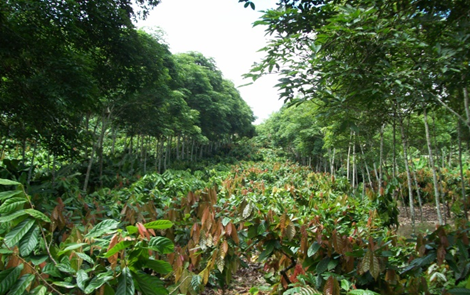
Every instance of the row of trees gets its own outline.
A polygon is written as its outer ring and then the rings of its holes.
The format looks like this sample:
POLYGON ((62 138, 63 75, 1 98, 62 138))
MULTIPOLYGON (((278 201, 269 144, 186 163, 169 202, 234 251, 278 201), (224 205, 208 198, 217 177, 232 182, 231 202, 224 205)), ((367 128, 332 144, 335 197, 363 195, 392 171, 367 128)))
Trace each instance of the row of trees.
MULTIPOLYGON (((353 163, 362 163, 362 177, 366 183, 378 179, 378 191, 382 192, 384 174, 388 167, 393 176, 402 171, 406 175, 410 207, 414 204, 413 175, 410 158, 425 154, 432 170, 434 187, 433 191, 441 225, 444 221, 439 211, 440 182, 438 171, 448 163, 459 163, 461 180, 463 178, 461 140, 467 140, 470 126, 470 112, 468 95, 470 46, 468 42, 470 35, 470 4, 466 1, 374 1, 362 0, 350 1, 346 4, 340 1, 288 0, 279 2, 276 9, 268 10, 256 24, 266 26, 266 31, 274 38, 264 49, 267 56, 253 68, 249 76, 255 79, 267 73, 278 72, 281 76, 278 86, 284 99, 294 104, 305 103, 301 107, 284 110, 265 124, 266 134, 270 134, 276 143, 292 150, 297 157, 308 158, 320 154, 317 164, 332 172, 342 166, 353 184, 357 182, 357 167, 353 163), (435 161, 439 155, 443 161, 435 161)), ((464 181, 462 181, 462 203, 467 204, 464 181)))
POLYGON ((136 30, 132 21, 144 15, 160 1, 150 0, 133 2, 128 0, 73 1, 23 1, 11 0, 0 3, 0 35, 3 41, 0 46, 0 132, 2 139, 2 151, 12 150, 17 143, 21 143, 24 162, 28 150, 34 151, 29 159, 32 168, 37 149, 46 149, 53 158, 60 156, 70 160, 87 160, 88 166, 83 188, 87 189, 91 166, 99 163, 101 176, 103 172, 103 153, 125 152, 139 154, 144 161, 151 154, 158 169, 166 168, 172 157, 193 159, 236 136, 250 136, 254 132, 252 111, 240 96, 233 83, 225 79, 213 60, 195 52, 173 55, 158 35, 136 30), (115 145, 122 141, 119 152, 115 145))

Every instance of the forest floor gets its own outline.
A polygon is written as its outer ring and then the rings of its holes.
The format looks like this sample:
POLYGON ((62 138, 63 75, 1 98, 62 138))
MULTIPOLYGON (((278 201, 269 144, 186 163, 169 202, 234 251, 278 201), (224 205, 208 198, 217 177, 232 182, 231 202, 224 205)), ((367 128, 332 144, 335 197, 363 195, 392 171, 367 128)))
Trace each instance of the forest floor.
MULTIPOLYGON (((258 288, 258 295, 269 294, 270 286, 264 279, 264 274, 262 270, 262 265, 257 263, 250 263, 247 268, 240 268, 233 277, 232 284, 225 290, 207 288, 202 294, 207 295, 247 295, 255 293, 250 293, 250 289, 258 288)), ((426 233, 426 231, 432 231, 437 228, 438 222, 437 212, 434 206, 427 204, 423 206, 423 215, 421 220, 420 212, 419 208, 415 207, 415 215, 416 233, 426 233)), ((400 226, 398 229, 397 234, 401 236, 410 237, 412 233, 412 224, 409 212, 409 208, 402 207, 400 208, 399 220, 400 226)), ((442 204, 441 211, 443 215, 446 211, 446 208, 442 204)), ((448 223, 452 219, 448 217, 446 219, 448 223)))

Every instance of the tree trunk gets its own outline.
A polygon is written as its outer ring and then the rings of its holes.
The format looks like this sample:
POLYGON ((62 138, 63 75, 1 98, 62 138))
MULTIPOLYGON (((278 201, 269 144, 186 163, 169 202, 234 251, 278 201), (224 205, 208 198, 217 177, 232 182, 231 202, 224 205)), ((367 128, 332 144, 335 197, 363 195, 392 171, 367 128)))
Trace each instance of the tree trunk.
POLYGON ((355 151, 356 153, 355 145, 356 147, 356 135, 354 132, 354 140, 352 144, 352 150, 353 148, 352 155, 352 177, 351 182, 353 189, 356 189, 356 183, 357 185, 356 179, 357 171, 356 156, 355 151))
POLYGON ((465 217, 468 221, 468 213, 466 192, 465 181, 463 170, 462 157, 462 152, 461 131, 461 124, 459 120, 458 123, 458 127, 457 125, 458 131, 458 139, 459 159, 459 168, 460 172, 461 182, 462 200, 465 217))
POLYGON ((360 145, 361 152, 363 157, 365 169, 367 174, 371 191, 375 193, 375 191, 373 187, 373 182, 372 182, 370 173, 365 156, 362 145, 360 145))
POLYGON ((439 196, 438 183, 436 171, 436 168, 434 164, 433 154, 432 151, 430 135, 426 109, 423 104, 423 116, 425 127, 426 139, 429 156, 429 161, 431 166, 433 177, 433 182, 435 198, 435 202, 439 224, 443 226, 443 221, 442 216, 440 210, 439 196))
POLYGON ((102 174, 103 176, 103 144, 107 126, 107 119, 106 115, 103 114, 102 121, 102 127, 98 143, 98 147, 99 165, 99 177, 100 187, 103 187, 102 174))
POLYGON ((88 184, 92 166, 94 158, 95 153, 97 148, 96 140, 95 140, 97 124, 96 124, 93 131, 92 152, 91 150, 91 152, 88 165, 83 187, 83 191, 87 192, 86 191, 88 187, 88 184))
POLYGON ((115 150, 115 146, 116 140, 117 130, 115 126, 113 126, 112 129, 112 139, 111 154, 114 155, 115 150))
POLYGON ((422 202, 420 190, 421 192, 421 190, 417 180, 416 171, 416 167, 413 167, 413 170, 412 175, 414 180, 415 188, 416 186, 416 191, 418 199, 420 214, 420 221, 423 222, 423 217, 422 202))
POLYGON ((379 195, 383 195, 382 183, 383 179, 383 151, 384 131, 385 125, 384 123, 381 127, 380 132, 380 145, 379 160, 379 164, 378 183, 378 187, 379 195))
POLYGON ((350 139, 348 145, 347 163, 347 178, 349 182, 350 180, 350 160, 351 146, 352 130, 350 133, 350 139))
POLYGON ((31 180, 34 167, 34 162, 36 154, 37 148, 37 142, 35 142, 34 145, 33 149, 33 153, 30 165, 30 168, 29 168, 27 181, 26 190, 29 188, 31 180))
POLYGON ((405 168, 407 176, 407 180, 409 192, 409 199, 410 213, 412 224, 413 233, 415 233, 415 218, 414 209, 413 198, 411 174, 408 163, 407 146, 407 138, 405 134, 403 121, 401 118, 400 122, 401 136, 403 148, 403 152, 405 168))

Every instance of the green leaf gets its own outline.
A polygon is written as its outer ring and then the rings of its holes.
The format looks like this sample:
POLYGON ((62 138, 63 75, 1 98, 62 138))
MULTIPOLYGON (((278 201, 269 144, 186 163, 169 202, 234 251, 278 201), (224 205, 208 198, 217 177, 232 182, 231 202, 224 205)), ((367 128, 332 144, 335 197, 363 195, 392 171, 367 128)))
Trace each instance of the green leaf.
POLYGON ((10 248, 17 244, 28 232, 35 223, 35 220, 31 218, 27 218, 20 223, 16 226, 8 233, 6 234, 5 239, 5 244, 10 248))
POLYGON ((158 260, 148 259, 147 261, 146 259, 145 265, 149 268, 160 274, 166 274, 170 273, 173 269, 171 265, 167 262, 162 260, 158 260))
POLYGON ((107 252, 104 256, 106 258, 108 258, 122 250, 126 249, 134 243, 135 242, 127 240, 118 243, 107 252))
POLYGON ((137 284, 138 288, 142 293, 144 295, 165 295, 169 294, 168 290, 164 287, 164 282, 159 279, 159 278, 152 276, 148 275, 145 273, 141 271, 136 271, 138 272, 132 272, 132 276, 137 284))
POLYGON ((135 226, 126 226, 126 229, 129 234, 134 234, 138 232, 138 228, 135 226))
POLYGON ((202 279, 200 275, 193 275, 191 279, 191 286, 194 291, 199 292, 200 286, 201 288, 202 280, 202 279))
POLYGON ((44 286, 37 286, 37 287, 33 289, 30 293, 30 295, 46 295, 47 293, 47 288, 44 286))
POLYGON ((21 190, 11 190, 13 191, 8 191, 0 192, 0 200, 2 201, 6 199, 8 199, 12 197, 23 193, 23 191, 21 190))
POLYGON ((8 295, 22 295, 31 283, 34 280, 35 276, 31 274, 25 274, 14 284, 8 293, 8 295))
POLYGON ((20 197, 13 197, 15 198, 10 198, 5 201, 0 207, 0 213, 2 214, 6 214, 19 210, 17 209, 22 209, 22 205, 26 203, 28 201, 24 198, 20 197))
POLYGON ((308 257, 310 257, 316 254, 318 250, 319 250, 321 246, 318 242, 314 242, 309 248, 307 252, 308 257))
POLYGON ((171 221, 167 220, 157 220, 155 221, 144 224, 144 227, 148 229, 160 229, 158 230, 172 228, 173 224, 171 221))
POLYGON ((49 217, 46 216, 46 215, 39 211, 34 209, 24 209, 25 213, 36 219, 39 219, 45 222, 49 223, 51 222, 49 217))
POLYGON ((447 291, 447 292, 453 295, 469 295, 470 293, 470 289, 462 288, 456 288, 452 289, 447 291))
POLYGON ((76 255, 85 261, 91 264, 92 265, 94 265, 95 261, 88 255, 84 253, 79 252, 75 252, 75 256, 76 255))
POLYGON ((122 271, 116 291, 116 295, 134 295, 135 293, 134 280, 133 282, 132 276, 128 267, 124 267, 122 271))
POLYGON ((117 228, 119 225, 119 221, 114 220, 110 219, 108 219, 99 223, 94 227, 91 229, 89 233, 84 236, 88 238, 98 237, 104 234, 110 234, 114 232, 117 228))
POLYGON ((222 221, 222 225, 225 226, 232 221, 231 220, 231 219, 227 217, 224 217, 222 221))
POLYGON ((316 267, 316 270, 318 274, 321 274, 327 270, 329 262, 330 262, 330 258, 328 257, 326 257, 320 261, 316 267))
POLYGON ((160 253, 161 254, 165 254, 172 253, 174 250, 174 246, 173 242, 169 239, 165 237, 159 237, 152 237, 149 242, 148 244, 150 249, 151 249, 160 253))
POLYGON ((18 217, 22 216, 27 214, 26 210, 21 210, 5 216, 1 216, 0 219, 0 223, 8 222, 17 218, 18 217))
POLYGON ((0 179, 0 185, 21 185, 21 183, 14 181, 6 179, 0 179))
POLYGON ((76 286, 76 285, 69 282, 61 281, 56 281, 52 283, 57 286, 62 287, 69 289, 75 288, 76 286))
POLYGON ((31 253, 37 245, 39 241, 39 227, 35 226, 37 227, 32 227, 21 240, 20 239, 19 246, 20 254, 23 256, 27 256, 31 254, 31 253))
POLYGON ((82 269, 79 269, 76 276, 77 286, 83 291, 85 291, 85 282, 89 280, 89 278, 86 272, 82 269))
POLYGON ((71 274, 75 274, 77 272, 70 264, 66 263, 58 263, 56 266, 56 267, 59 271, 71 274))
POLYGON ((2 295, 8 292, 18 279, 19 276, 24 266, 22 264, 18 266, 17 267, 8 269, 0 272, 0 295, 2 295))
POLYGON ((369 290, 357 289, 350 291, 346 294, 351 295, 380 295, 380 294, 369 290))
POLYGON ((85 293, 88 294, 92 293, 94 291, 99 288, 105 283, 108 281, 113 279, 113 276, 109 275, 106 273, 101 273, 93 278, 85 289, 85 293))
POLYGON ((69 251, 74 250, 80 248, 84 246, 88 246, 88 244, 86 243, 79 243, 77 244, 73 244, 67 247, 60 251, 59 251, 57 255, 60 256, 68 252, 69 251))
POLYGON ((14 253, 14 251, 8 249, 2 248, 0 248, 0 254, 4 254, 9 255, 14 253))

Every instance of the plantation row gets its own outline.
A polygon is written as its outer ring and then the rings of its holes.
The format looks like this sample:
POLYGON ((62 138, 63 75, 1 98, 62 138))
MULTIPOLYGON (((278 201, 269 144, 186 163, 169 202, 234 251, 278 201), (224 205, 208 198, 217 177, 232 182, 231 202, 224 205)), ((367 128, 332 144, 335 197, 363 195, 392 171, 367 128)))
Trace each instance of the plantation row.
POLYGON ((31 196, 25 193, 23 184, 5 179, 1 180, 0 233, 2 240, 1 252, 0 294, 134 294, 137 290, 143 294, 198 294, 207 287, 226 289, 237 269, 254 260, 263 266, 270 293, 297 294, 470 294, 468 224, 464 221, 455 220, 455 228, 441 227, 425 236, 421 235, 408 239, 395 235, 397 218, 395 186, 391 180, 380 197, 370 192, 365 195, 355 193, 346 178, 335 178, 327 173, 314 173, 310 169, 289 163, 265 162, 242 162, 232 167, 218 165, 209 170, 195 172, 168 170, 162 174, 150 174, 127 186, 116 190, 105 189, 77 198, 45 200, 38 194, 31 196))

